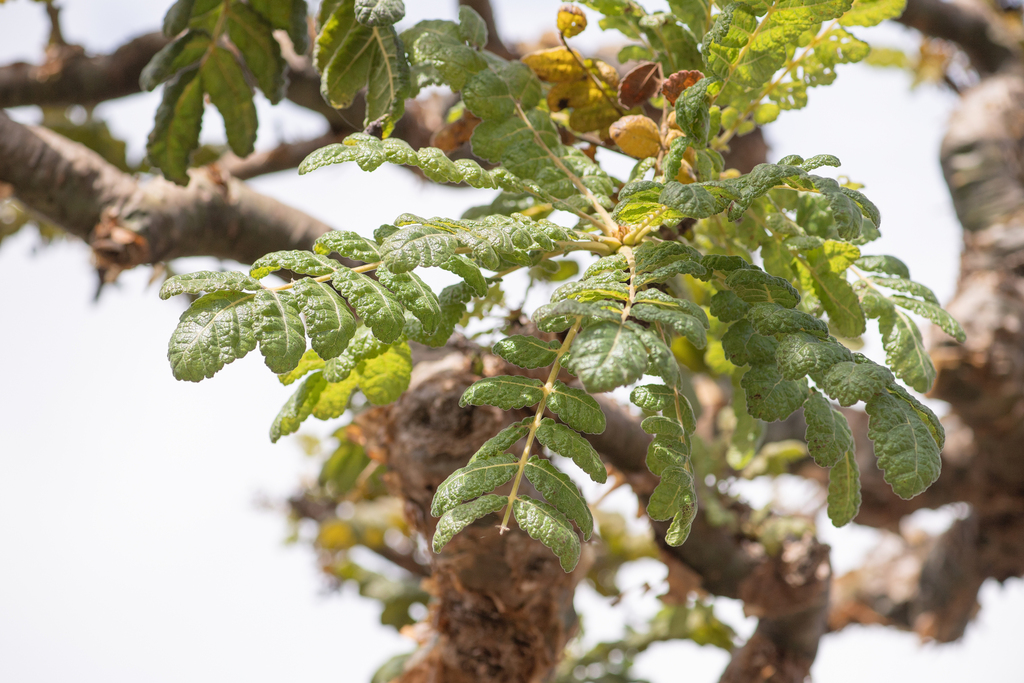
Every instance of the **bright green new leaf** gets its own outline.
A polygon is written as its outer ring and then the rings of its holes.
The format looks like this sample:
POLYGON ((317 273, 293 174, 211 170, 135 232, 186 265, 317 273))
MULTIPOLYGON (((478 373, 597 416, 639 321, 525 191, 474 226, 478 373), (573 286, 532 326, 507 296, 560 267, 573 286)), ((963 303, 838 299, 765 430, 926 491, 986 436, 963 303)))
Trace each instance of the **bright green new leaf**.
POLYGON ((892 487, 894 492, 902 498, 909 499, 921 493, 938 478, 941 467, 939 447, 934 438, 929 427, 909 404, 886 392, 875 396, 867 402, 866 411, 870 417, 868 437, 873 441, 879 468, 883 470, 885 479, 892 487))
POLYGON ((565 366, 579 378, 588 392, 595 393, 612 390, 616 387, 631 384, 644 374, 648 363, 647 351, 637 334, 619 322, 601 321, 583 329, 574 342, 571 351, 571 359, 565 366))
POLYGON ((647 506, 647 514, 652 520, 659 521, 670 519, 680 512, 684 512, 696 508, 697 500, 692 476, 682 467, 666 467, 661 474, 661 480, 652 493, 647 506))
POLYGON ((579 538, 564 515, 552 506, 543 502, 520 496, 513 503, 513 512, 520 528, 552 550, 559 559, 564 571, 569 572, 574 569, 579 560, 581 549, 579 538))
POLYGON ((431 515, 438 517, 460 504, 491 491, 512 479, 518 469, 518 458, 506 453, 501 453, 491 457, 474 459, 466 466, 456 470, 439 486, 434 495, 431 507, 431 515))
POLYGON ((741 385, 745 392, 748 413, 752 416, 767 422, 783 420, 802 406, 808 395, 808 388, 805 380, 795 381, 784 380, 775 363, 752 366, 743 376, 741 385))
POLYGON ((301 424, 311 413, 327 383, 322 374, 318 372, 306 378, 284 405, 272 424, 270 432, 271 441, 276 443, 281 437, 296 432, 301 424))
POLYGON ((254 315, 253 302, 256 294, 230 291, 210 293, 196 300, 182 315, 169 343, 168 356, 175 379, 197 382, 205 378, 211 377, 225 365, 245 355, 256 347, 256 338, 253 332, 254 315))
POLYGON ((580 432, 596 434, 604 432, 606 424, 605 417, 597 401, 585 391, 568 386, 561 381, 556 379, 547 403, 547 407, 572 429, 580 432))
POLYGON ((435 553, 439 553, 456 534, 477 520, 491 513, 501 510, 507 504, 507 497, 490 494, 481 497, 471 502, 460 505, 447 511, 438 522, 432 541, 432 548, 435 553))
POLYGON ((532 336, 513 335, 496 342, 491 351, 508 362, 521 367, 531 369, 546 367, 553 363, 556 357, 560 344, 557 340, 546 342, 532 336))
POLYGON ((820 467, 832 467, 848 454, 853 454, 855 445, 848 423, 844 415, 833 408, 827 400, 817 392, 812 392, 804 406, 804 413, 806 424, 805 438, 809 454, 820 467))
POLYGON ((338 356, 346 349, 356 330, 356 322, 349 309, 330 285, 310 278, 304 278, 295 282, 293 291, 300 304, 305 320, 307 333, 314 351, 324 360, 329 360, 338 356))
POLYGON ((359 389, 372 405, 386 405, 398 399, 409 386, 412 368, 411 350, 406 342, 391 346, 384 354, 362 361, 357 368, 359 389))
POLYGON ((571 459, 596 482, 603 483, 607 480, 607 472, 599 457, 591 444, 573 430, 548 418, 544 418, 536 432, 536 439, 553 452, 564 457, 571 459))
POLYGON ((902 15, 906 7, 906 0, 854 0, 852 8, 839 19, 839 23, 843 26, 860 26, 869 27, 877 25, 888 19, 896 19, 902 15))
POLYGON ((379 282, 341 266, 332 276, 332 283, 370 328, 378 339, 387 344, 394 343, 401 335, 405 325, 405 315, 402 306, 388 290, 379 282))
POLYGON ((312 415, 321 420, 329 420, 342 416, 347 409, 349 401, 352 395, 357 388, 360 378, 354 373, 348 377, 345 381, 337 383, 329 383, 325 386, 312 410, 312 415))
POLYGON ((197 294, 204 292, 227 291, 249 291, 253 292, 261 289, 260 284, 250 276, 237 272, 198 271, 191 273, 177 275, 167 279, 161 287, 159 294, 162 301, 182 293, 197 294))
POLYGON ((314 350, 307 350, 304 354, 296 368, 287 373, 280 374, 278 378, 282 385, 289 385, 295 382, 311 372, 323 369, 326 363, 314 350))
POLYGON ((292 293, 285 291, 261 290, 255 294, 253 330, 266 364, 272 371, 279 374, 289 372, 297 366, 306 349, 305 329, 301 319, 299 305, 292 293))
POLYGON ((478 380, 466 390, 460 400, 460 408, 469 405, 491 405, 507 410, 518 409, 538 403, 544 396, 543 388, 545 384, 539 380, 525 377, 504 375, 495 377, 488 377, 478 380))
POLYGON ((524 471, 525 476, 544 497, 553 506, 570 520, 576 523, 583 535, 583 540, 589 540, 593 530, 593 518, 588 506, 579 489, 566 474, 561 472, 545 459, 533 456, 528 459, 524 471))

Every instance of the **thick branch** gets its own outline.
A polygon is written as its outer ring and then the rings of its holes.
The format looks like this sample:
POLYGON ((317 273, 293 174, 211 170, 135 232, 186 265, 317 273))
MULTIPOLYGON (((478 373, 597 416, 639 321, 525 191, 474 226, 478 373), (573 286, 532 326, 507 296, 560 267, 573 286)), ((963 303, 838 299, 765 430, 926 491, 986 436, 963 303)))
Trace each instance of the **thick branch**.
POLYGON ((954 42, 968 55, 973 66, 982 74, 991 74, 1020 57, 1019 53, 993 39, 991 24, 980 10, 972 10, 956 3, 939 0, 908 0, 905 12, 897 21, 926 35, 954 42))
POLYGON ((270 251, 309 248, 317 237, 330 229, 325 223, 252 190, 242 182, 219 172, 215 166, 194 170, 188 187, 180 187, 158 177, 143 183, 106 162, 98 154, 49 130, 21 125, 0 112, 0 180, 13 185, 16 196, 28 207, 99 249, 100 265, 114 270, 186 256, 205 255, 249 263, 270 251))

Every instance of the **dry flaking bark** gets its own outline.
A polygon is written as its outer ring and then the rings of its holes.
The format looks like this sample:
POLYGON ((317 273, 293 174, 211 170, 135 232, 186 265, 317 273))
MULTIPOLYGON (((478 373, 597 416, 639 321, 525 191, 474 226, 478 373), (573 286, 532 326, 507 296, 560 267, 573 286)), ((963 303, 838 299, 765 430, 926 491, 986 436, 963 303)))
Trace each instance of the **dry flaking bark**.
MULTIPOLYGON (((455 536, 440 554, 431 554, 431 577, 424 584, 434 598, 426 621, 414 630, 422 647, 407 661, 400 683, 532 683, 546 681, 578 624, 572 601, 577 583, 586 575, 589 559, 586 553, 573 573, 564 573, 552 552, 517 528, 499 536, 496 516, 489 515, 455 536)), ((438 486, 454 470, 465 465, 482 443, 511 421, 511 416, 491 406, 459 408, 459 397, 477 377, 468 371, 467 356, 458 353, 438 361, 418 363, 410 388, 395 404, 365 412, 356 420, 369 455, 388 465, 387 483, 392 493, 402 498, 410 526, 430 540, 437 522, 430 514, 431 501, 438 486)))

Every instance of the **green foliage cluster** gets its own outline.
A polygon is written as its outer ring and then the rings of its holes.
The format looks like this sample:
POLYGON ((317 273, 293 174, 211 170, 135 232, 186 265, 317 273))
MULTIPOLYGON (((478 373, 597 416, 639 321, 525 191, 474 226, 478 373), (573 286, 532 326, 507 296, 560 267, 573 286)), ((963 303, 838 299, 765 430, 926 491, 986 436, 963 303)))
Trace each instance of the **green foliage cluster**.
MULTIPOLYGON (((899 0, 777 0, 714 6, 701 0, 672 0, 670 13, 647 13, 633 0, 595 0, 583 3, 604 14, 599 24, 632 40, 620 59, 653 59, 662 73, 699 68, 704 75, 674 99, 654 93, 650 103, 663 111, 655 153, 640 159, 627 180, 613 178, 581 148, 585 139, 614 148, 606 127, 581 130, 549 106, 549 90, 592 75, 598 97, 615 78, 565 48, 512 62, 485 51, 486 29, 477 13, 463 6, 458 22, 429 20, 397 33, 405 9, 399 0, 327 0, 320 11, 314 57, 328 101, 344 107, 365 87, 368 130, 307 157, 300 172, 351 161, 369 172, 386 162, 419 168, 431 180, 502 191, 496 200, 457 219, 403 214, 368 237, 340 230, 323 235, 311 250, 269 253, 244 273, 195 273, 168 279, 160 296, 204 293, 186 310, 170 341, 169 359, 178 379, 200 381, 258 346, 269 368, 298 389, 272 425, 272 439, 295 432, 304 419, 342 416, 357 390, 373 405, 395 401, 410 384, 410 342, 443 346, 474 306, 519 268, 541 275, 555 257, 581 250, 596 257, 580 276, 565 280, 531 316, 537 333, 501 338, 492 351, 523 373, 482 379, 467 389, 461 405, 488 405, 529 414, 498 433, 438 489, 431 512, 439 517, 434 550, 479 518, 498 512, 552 549, 569 572, 595 523, 579 487, 539 451, 569 459, 595 481, 606 481, 606 470, 585 435, 603 432, 606 421, 593 394, 633 386, 629 399, 645 413, 648 468, 661 479, 646 508, 650 519, 670 521, 666 542, 679 546, 689 534, 703 480, 690 458, 709 449, 696 438, 691 369, 730 379, 736 390, 728 462, 735 471, 752 465, 768 423, 805 409, 808 455, 830 471, 828 513, 836 525, 851 521, 860 505, 859 480, 849 425, 834 405, 865 403, 879 465, 897 496, 915 497, 938 477, 944 433, 935 415, 901 385, 925 392, 936 375, 912 315, 924 317, 962 341, 961 328, 895 256, 862 255, 861 248, 879 236, 880 212, 856 187, 812 172, 840 164, 833 156, 789 157, 742 174, 725 166, 722 154, 732 137, 806 102, 806 88, 832 82, 836 65, 861 59, 867 50, 846 28, 872 25, 903 10, 899 0), (465 110, 480 120, 469 139, 473 153, 492 168, 389 138, 406 99, 427 85, 443 85, 460 94, 465 110), (878 365, 843 343, 866 332, 868 320, 878 320, 888 364, 878 365), (436 295, 416 272, 434 266, 460 279, 436 295), (274 271, 289 271, 297 279, 276 287, 260 281, 274 271), (557 209, 576 217, 572 228, 546 220, 557 209), (522 493, 524 476, 543 499, 522 493), (492 493, 512 481, 509 495, 492 493), (350 268, 335 256, 362 263, 350 268)), ((151 84, 169 78, 150 153, 170 177, 183 177, 182 152, 194 139, 193 111, 205 90, 218 107, 237 58, 219 45, 225 30, 252 69, 258 61, 245 50, 245 26, 277 27, 260 3, 179 1, 167 16, 171 33, 188 29, 147 69, 151 84)), ((247 128, 246 97, 229 105, 229 142, 247 128)), ((264 55, 278 55, 276 44, 263 42, 264 55)), ((277 80, 258 80, 269 96, 277 80)))

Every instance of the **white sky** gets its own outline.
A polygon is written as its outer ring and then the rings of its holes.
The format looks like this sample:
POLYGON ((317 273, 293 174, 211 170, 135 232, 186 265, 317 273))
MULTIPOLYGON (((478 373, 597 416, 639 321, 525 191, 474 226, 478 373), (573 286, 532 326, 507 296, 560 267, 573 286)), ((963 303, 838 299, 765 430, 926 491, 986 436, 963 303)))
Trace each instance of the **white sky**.
MULTIPOLYGON (((184 304, 159 301, 145 271, 129 272, 94 305, 95 280, 84 244, 70 241, 40 250, 37 237, 26 231, 0 246, 0 275, 8 333, 0 337, 6 389, 0 403, 0 681, 35 682, 79 681, 138 682, 331 679, 362 682, 390 655, 412 649, 412 644, 378 622, 378 605, 353 593, 327 594, 308 548, 282 545, 286 530, 281 514, 257 509, 258 496, 283 497, 313 468, 292 441, 271 445, 266 430, 291 389, 279 386, 255 353, 199 386, 173 381, 165 360, 165 343, 184 304)), ((906 75, 847 66, 834 87, 812 92, 809 109, 785 114, 768 129, 773 155, 833 153, 845 162, 841 172, 858 181, 883 212, 883 238, 865 251, 896 254, 945 301, 953 292, 961 238, 937 163, 939 143, 954 97, 926 86, 911 93, 906 75)), ((920 647, 915 637, 879 628, 850 628, 824 639, 812 673, 817 681, 907 680, 1020 681, 1018 649, 1024 628, 1024 581, 1012 580, 1004 588, 991 581, 982 589, 982 612, 960 644, 920 647)), ((490 195, 421 184, 405 171, 384 167, 371 176, 344 165, 299 178, 293 171, 258 179, 253 185, 334 225, 367 233, 399 213, 457 216, 468 206, 488 201, 490 195)), ((94 51, 109 51, 131 36, 157 28, 169 0, 64 0, 64 36, 94 51)), ((686 642, 656 646, 639 660, 637 674, 658 683, 677 680, 681 661, 693 683, 716 680, 727 655, 686 642)), ((46 30, 41 7, 25 0, 0 6, 0 63, 38 58, 46 30)), ((658 606, 649 594, 614 609, 587 588, 577 596, 588 642, 614 636, 624 622, 639 626, 658 606)), ((99 107, 118 135, 128 139, 130 154, 141 154, 158 97, 148 93, 99 107)), ((287 103, 274 108, 260 104, 260 148, 321 129, 318 117, 287 103)), ((545 0, 498 1, 496 10, 510 37, 529 38, 545 25, 559 3, 545 0)), ((855 567, 879 535, 863 528, 834 529, 820 516, 818 533, 833 546, 833 565, 839 572, 855 567)), ((663 579, 663 566, 651 561, 627 572, 620 584, 634 588, 663 579)), ((453 2, 408 2, 410 18, 453 15, 453 2)), ((753 628, 734 601, 721 600, 721 614, 744 634, 753 628)), ((908 44, 899 28, 883 27, 866 35, 880 44, 908 44)), ((913 521, 924 528, 941 529, 952 519, 949 513, 921 513, 913 521)), ((223 136, 213 109, 207 111, 204 140, 223 136)), ((787 483, 799 506, 809 496, 806 487, 787 483)), ((33 121, 34 111, 12 111, 20 120, 33 121)), ((188 265, 196 270, 215 264, 198 258, 188 265)), ((315 423, 307 431, 323 436, 327 426, 315 423)), ((580 37, 601 40, 595 28, 580 37)), ((765 502, 770 490, 753 491, 765 502)))

